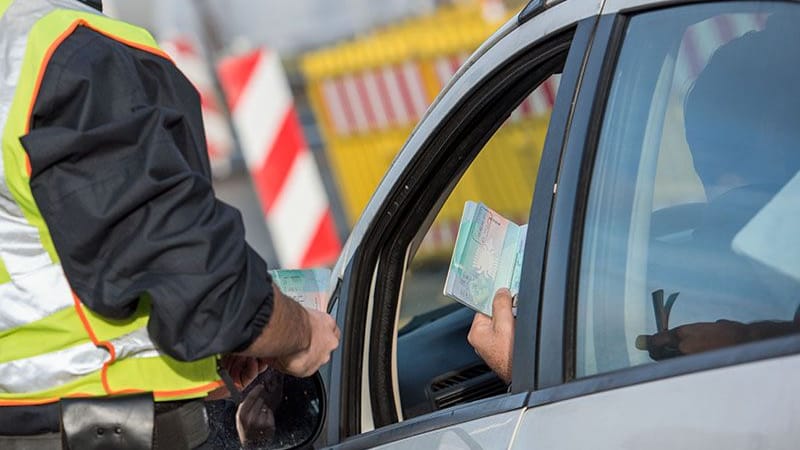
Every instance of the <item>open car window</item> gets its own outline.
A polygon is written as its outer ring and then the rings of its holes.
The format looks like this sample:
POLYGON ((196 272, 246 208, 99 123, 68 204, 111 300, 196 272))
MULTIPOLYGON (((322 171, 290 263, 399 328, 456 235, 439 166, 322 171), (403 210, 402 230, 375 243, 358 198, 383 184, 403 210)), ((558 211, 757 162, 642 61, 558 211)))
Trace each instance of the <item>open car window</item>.
POLYGON ((470 165, 446 200, 422 239, 408 265, 404 276, 397 327, 397 374, 403 417, 407 419, 440 409, 507 392, 507 386, 493 374, 467 343, 466 336, 474 314, 472 309, 443 294, 446 279, 466 201, 480 202, 517 225, 524 225, 528 219, 538 169, 551 112, 559 85, 560 74, 554 73, 541 80, 531 81, 531 92, 516 104, 470 165))
POLYGON ((445 314, 456 306, 456 301, 443 294, 444 281, 451 259, 464 207, 466 201, 482 202, 499 214, 519 225, 527 223, 542 147, 560 78, 560 74, 554 74, 536 88, 513 112, 487 143, 460 180, 427 231, 408 268, 403 295, 400 307, 399 332, 403 334, 445 314))

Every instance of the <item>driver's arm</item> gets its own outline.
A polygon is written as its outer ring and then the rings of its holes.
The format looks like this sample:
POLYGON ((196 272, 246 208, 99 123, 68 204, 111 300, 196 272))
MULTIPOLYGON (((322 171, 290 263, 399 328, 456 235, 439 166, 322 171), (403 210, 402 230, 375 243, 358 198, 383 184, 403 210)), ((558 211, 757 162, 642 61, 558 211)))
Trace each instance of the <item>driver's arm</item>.
POLYGON ((693 354, 740 344, 778 337, 800 332, 800 324, 797 320, 793 321, 762 321, 750 323, 744 323, 722 319, 715 322, 704 322, 687 324, 646 337, 646 347, 652 359, 659 360, 674 356, 693 354))

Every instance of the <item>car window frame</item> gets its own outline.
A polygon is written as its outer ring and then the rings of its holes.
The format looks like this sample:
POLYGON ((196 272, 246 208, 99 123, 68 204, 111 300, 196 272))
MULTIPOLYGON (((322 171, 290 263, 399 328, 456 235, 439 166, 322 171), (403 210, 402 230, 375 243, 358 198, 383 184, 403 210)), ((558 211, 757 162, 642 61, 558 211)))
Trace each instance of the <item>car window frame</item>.
MULTIPOLYGON (((800 334, 750 343, 678 358, 601 373, 575 380, 575 360, 578 293, 584 222, 595 158, 608 97, 628 20, 636 14, 687 4, 715 2, 690 0, 662 2, 647 0, 609 0, 600 18, 588 58, 562 155, 558 181, 558 194, 554 202, 542 300, 537 389, 529 397, 528 406, 532 407, 671 377, 800 353, 800 334)), ((799 3, 793 0, 786 3, 799 3)))
MULTIPOLYGON (((567 31, 556 33, 525 54, 542 53, 529 61, 526 54, 504 62, 499 74, 502 80, 490 80, 470 94, 468 101, 473 106, 467 114, 454 116, 449 122, 479 121, 486 125, 472 128, 457 124, 467 132, 454 138, 449 135, 446 143, 437 144, 455 150, 448 157, 463 158, 460 169, 452 173, 454 178, 448 181, 443 191, 427 195, 439 197, 434 203, 439 206, 448 198, 457 182, 483 149, 486 143, 506 121, 507 113, 492 123, 481 117, 497 113, 501 108, 491 107, 492 112, 487 115, 488 104, 497 105, 495 100, 487 101, 482 98, 486 95, 495 98, 523 90, 532 90, 551 77, 551 66, 561 66, 553 63, 562 51, 560 47, 571 47, 573 33, 567 31), (535 73, 539 81, 531 84, 529 89, 521 89, 517 80, 535 73), (504 92, 498 96, 497 91, 504 92)), ((382 266, 376 274, 376 291, 381 293, 380 299, 373 299, 375 304, 370 345, 370 392, 389 392, 393 387, 390 380, 380 380, 380 374, 389 375, 392 362, 382 356, 391 353, 392 340, 396 338, 393 332, 386 332, 395 329, 404 280, 408 263, 413 256, 408 247, 414 247, 414 239, 420 236, 420 225, 424 228, 427 220, 416 220, 415 216, 422 214, 427 202, 423 200, 413 207, 420 214, 408 214, 404 211, 399 215, 413 218, 400 221, 402 229, 381 253, 382 266), (395 311, 386 311, 381 302, 394 307, 395 311)), ((372 403, 374 413, 379 407, 389 411, 394 406, 373 396, 372 403)), ((520 348, 533 349, 535 342, 520 341, 520 348)), ((390 426, 398 421, 396 416, 388 423, 375 423, 376 427, 390 426)), ((516 100, 506 105, 509 115, 516 105, 516 100)), ((436 170, 437 178, 444 172, 436 170)), ((434 191, 429 186, 424 191, 434 191)), ((518 100, 525 99, 523 94, 518 100)), ((436 216, 429 213, 429 218, 436 216)))
MULTIPOLYGON (((334 412, 328 416, 333 422, 326 423, 328 443, 340 448, 360 448, 415 435, 470 420, 523 408, 527 400, 528 391, 493 397, 435 412, 390 425, 365 433, 355 434, 344 439, 338 439, 343 433, 342 420, 354 421, 354 412, 358 407, 343 407, 343 402, 347 401, 346 395, 339 391, 332 400, 334 412)), ((351 311, 352 296, 359 292, 364 292, 368 283, 356 275, 364 271, 371 261, 384 264, 384 260, 380 257, 380 249, 370 244, 370 237, 386 231, 386 223, 381 226, 380 220, 371 225, 365 234, 362 246, 353 250, 353 258, 345 267, 345 272, 339 291, 340 298, 337 307, 338 323, 352 323, 358 314, 366 314, 366 310, 355 313, 351 311)), ((522 42, 518 39, 510 44, 519 51, 504 57, 496 67, 508 65, 554 36, 573 32, 568 53, 578 52, 578 57, 573 57, 572 61, 582 62, 589 45, 589 37, 597 12, 588 15, 587 19, 567 21, 561 27, 553 27, 551 22, 545 22, 545 26, 552 26, 551 30, 543 37, 531 38, 522 42), (578 46, 575 45, 574 34, 580 28, 583 38, 578 46)), ((348 374, 341 356, 332 361, 332 384, 346 383, 351 384, 360 382, 349 375, 360 376, 360 374, 348 374)), ((562 94, 566 90, 560 89, 552 115, 562 117, 569 116, 568 112, 557 111, 557 108, 571 108, 572 93, 562 94)), ((344 337, 342 345, 351 351, 359 339, 363 339, 363 334, 357 339, 344 337)), ((535 340, 525 344, 518 344, 525 349, 524 354, 535 356, 535 340)), ((363 333, 365 327, 362 320, 357 333, 363 333)), ((475 151, 471 161, 484 146, 480 145, 475 151)), ((459 173, 463 173, 470 164, 464 164, 459 173)), ((402 192, 398 194, 402 199, 410 194, 402 192)), ((413 172, 413 164, 409 164, 407 172, 413 172)), ((565 127, 556 133, 563 137, 565 127)), ((385 212, 376 216, 385 218, 389 215, 385 212)), ((435 131, 428 143, 435 141, 435 131)), ((536 316, 531 316, 532 323, 537 323, 536 316)), ((558 122, 562 127, 566 125, 566 120, 558 122)), ((554 130, 552 124, 548 129, 548 134, 554 130)), ((503 121, 498 121, 495 131, 503 121)), ((565 65, 563 72, 568 73, 568 69, 565 65)), ((538 175, 543 176, 541 167, 538 175)), ((464 77, 471 76, 468 71, 464 77)), ((565 81, 562 75, 562 86, 565 81)), ((567 64, 571 60, 567 56, 567 64)), ((494 130, 488 136, 494 135, 494 130)), ((573 69, 579 71, 580 67, 573 69)))
POLYGON ((542 324, 542 298, 546 267, 546 257, 550 235, 553 203, 557 192, 557 178, 560 170, 562 150, 566 140, 568 128, 574 113, 574 105, 584 73, 591 43, 596 31, 597 17, 589 17, 578 22, 573 39, 573 47, 568 54, 544 143, 528 223, 518 298, 518 318, 526 318, 537 327, 516 327, 513 358, 511 392, 516 393, 534 391, 538 386, 539 368, 538 357, 541 345, 539 328, 542 324), (515 345, 521 342, 530 343, 530 345, 515 345))
MULTIPOLYGON (((531 84, 528 90, 532 90, 552 75, 549 68, 560 54, 570 47, 573 35, 571 31, 562 31, 551 35, 522 54, 504 61, 498 75, 500 79, 490 79, 465 97, 465 113, 456 114, 447 121, 464 130, 465 134, 447 135, 430 147, 443 147, 448 160, 458 159, 460 168, 454 171, 450 168, 453 178, 445 181, 440 188, 427 186, 421 190, 428 199, 437 198, 432 202, 418 199, 408 210, 400 209, 398 215, 406 219, 395 220, 392 239, 379 249, 381 265, 376 272, 375 292, 381 296, 373 299, 374 308, 370 329, 370 392, 389 392, 393 387, 388 380, 380 380, 380 374, 388 374, 391 363, 383 357, 387 354, 393 336, 386 330, 393 330, 397 320, 397 311, 386 311, 387 305, 397 309, 402 292, 401 287, 408 261, 413 255, 407 250, 420 235, 419 226, 423 226, 428 220, 421 218, 428 203, 441 205, 448 196, 463 174, 482 150, 486 143, 505 122, 507 114, 503 114, 494 121, 484 120, 483 116, 497 114, 501 109, 495 108, 488 114, 486 104, 496 105, 495 101, 486 102, 486 95, 495 98, 521 90, 520 85, 509 80, 541 71, 538 82, 531 84), (465 127, 463 123, 474 121, 483 122, 479 127, 465 127), (537 53, 537 57, 528 61, 528 54, 537 53)), ((394 407, 384 400, 372 397, 373 414, 381 407, 386 413, 394 407)), ((395 417, 387 423, 376 422, 376 430, 403 424, 395 417)), ((533 355, 534 342, 526 342, 521 340, 519 346, 531 350, 526 353, 533 355)), ((448 170, 435 170, 437 179, 448 170)), ((509 114, 517 104, 507 104, 509 114)), ((485 412, 492 409, 484 406, 478 409, 485 412)), ((435 216, 428 211, 428 218, 435 216)), ((496 410, 492 413, 506 412, 496 410)))

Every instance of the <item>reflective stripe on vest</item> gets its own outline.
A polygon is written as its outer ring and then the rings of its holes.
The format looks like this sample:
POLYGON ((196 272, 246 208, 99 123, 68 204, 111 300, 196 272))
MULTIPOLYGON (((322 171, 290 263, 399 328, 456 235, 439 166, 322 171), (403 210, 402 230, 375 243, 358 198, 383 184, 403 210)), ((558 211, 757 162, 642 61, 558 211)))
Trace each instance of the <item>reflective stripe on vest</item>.
POLYGON ((0 0, 0 129, 2 133, 0 167, 0 405, 42 403, 70 396, 93 396, 152 390, 157 399, 175 399, 201 396, 220 385, 214 356, 190 363, 177 361, 157 352, 146 331, 150 308, 149 298, 143 297, 132 317, 123 321, 109 321, 85 308, 72 291, 66 279, 48 229, 31 193, 27 156, 18 138, 28 133, 31 113, 49 58, 61 42, 79 26, 85 26, 129 46, 165 57, 147 31, 105 17, 75 0, 0 0))

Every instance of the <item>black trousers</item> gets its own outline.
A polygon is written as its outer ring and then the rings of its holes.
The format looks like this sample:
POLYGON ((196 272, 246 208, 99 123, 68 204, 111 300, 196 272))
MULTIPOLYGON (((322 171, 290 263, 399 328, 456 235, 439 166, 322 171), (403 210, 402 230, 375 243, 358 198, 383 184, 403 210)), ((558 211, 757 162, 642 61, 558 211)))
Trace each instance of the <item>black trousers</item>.
MULTIPOLYGON (((0 407, 0 450, 60 450, 65 447, 62 442, 59 403, 21 407, 0 407)), ((153 448, 183 450, 212 448, 207 445, 209 430, 204 402, 199 399, 190 401, 162 402, 156 403, 155 414, 153 448)))
MULTIPOLYGON (((64 448, 62 444, 62 438, 60 433, 50 433, 46 434, 31 436, 0 436, 0 449, 7 450, 61 450, 64 448)), ((214 446, 211 442, 207 441, 192 449, 193 450, 213 450, 214 446)), ((171 449, 166 445, 159 445, 155 442, 154 449, 171 449)))

